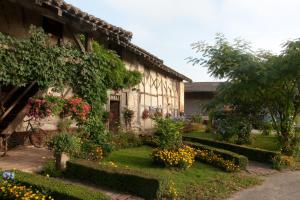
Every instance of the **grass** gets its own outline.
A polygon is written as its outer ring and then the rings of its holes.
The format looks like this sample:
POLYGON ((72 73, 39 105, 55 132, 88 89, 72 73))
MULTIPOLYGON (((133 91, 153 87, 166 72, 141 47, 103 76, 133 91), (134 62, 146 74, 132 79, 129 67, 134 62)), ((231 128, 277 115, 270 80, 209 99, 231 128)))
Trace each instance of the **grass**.
POLYGON ((151 156, 152 148, 145 146, 132 148, 117 151, 112 153, 109 157, 104 160, 104 164, 107 164, 111 162, 115 163, 118 167, 122 167, 131 169, 154 175, 160 176, 167 179, 175 184, 178 192, 181 194, 179 199, 223 199, 227 197, 235 191, 244 188, 260 183, 260 180, 256 177, 247 175, 240 173, 228 173, 221 171, 218 169, 202 163, 196 162, 194 164, 191 168, 184 171, 174 170, 158 167, 152 164, 151 156))
POLYGON ((279 151, 281 147, 277 136, 275 135, 271 135, 267 136, 259 134, 254 134, 250 137, 252 138, 252 142, 249 146, 257 148, 259 148, 274 151, 279 151))
POLYGON ((112 198, 110 198, 101 192, 88 189, 84 187, 74 184, 66 183, 61 180, 53 178, 46 177, 39 175, 27 173, 19 171, 16 171, 16 174, 15 179, 22 185, 29 186, 37 189, 40 191, 42 191, 51 196, 55 199, 81 200, 109 200, 112 198))
MULTIPOLYGON (((266 136, 259 134, 253 134, 251 135, 252 141, 252 143, 246 146, 257 148, 259 148, 272 151, 279 151, 281 147, 280 146, 278 139, 276 135, 272 135, 266 136)), ((211 133, 201 132, 191 132, 184 135, 188 136, 201 138, 208 139, 216 139, 216 137, 215 135, 211 133)))

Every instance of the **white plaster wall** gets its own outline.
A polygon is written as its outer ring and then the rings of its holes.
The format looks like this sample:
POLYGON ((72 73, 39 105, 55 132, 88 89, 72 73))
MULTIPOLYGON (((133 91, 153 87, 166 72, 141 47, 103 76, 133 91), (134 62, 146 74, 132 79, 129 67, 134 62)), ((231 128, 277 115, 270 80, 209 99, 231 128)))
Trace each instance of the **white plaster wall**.
POLYGON ((142 114, 145 109, 149 110, 151 108, 155 109, 157 108, 162 110, 164 115, 168 113, 172 114, 172 116, 178 116, 180 111, 184 111, 184 87, 183 82, 168 76, 143 65, 141 61, 140 63, 134 56, 127 52, 125 55, 124 60, 127 69, 132 70, 137 70, 143 74, 142 80, 140 84, 134 87, 127 90, 128 96, 128 103, 127 107, 135 112, 135 116, 132 122, 132 126, 136 130, 145 131, 153 129, 154 125, 153 121, 150 119, 142 120, 142 114))

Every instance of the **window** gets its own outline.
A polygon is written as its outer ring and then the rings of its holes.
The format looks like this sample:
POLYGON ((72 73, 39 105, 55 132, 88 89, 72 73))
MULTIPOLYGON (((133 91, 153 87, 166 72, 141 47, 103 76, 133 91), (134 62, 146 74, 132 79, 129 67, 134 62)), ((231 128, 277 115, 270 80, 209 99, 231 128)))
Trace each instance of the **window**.
POLYGON ((54 20, 50 19, 46 17, 43 17, 43 28, 46 33, 49 33, 57 37, 59 38, 57 39, 62 39, 63 37, 63 33, 64 25, 61 23, 54 20))

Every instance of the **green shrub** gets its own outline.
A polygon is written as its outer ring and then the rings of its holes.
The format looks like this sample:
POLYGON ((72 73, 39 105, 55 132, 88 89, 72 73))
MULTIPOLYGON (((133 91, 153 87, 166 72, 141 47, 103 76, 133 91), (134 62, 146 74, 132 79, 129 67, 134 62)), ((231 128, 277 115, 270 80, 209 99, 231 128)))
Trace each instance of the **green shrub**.
POLYGON ((62 161, 62 154, 65 153, 70 154, 68 155, 74 156, 78 155, 80 153, 81 143, 81 139, 70 134, 66 132, 61 132, 63 133, 60 133, 51 138, 51 139, 48 144, 50 148, 51 148, 55 151, 54 152, 56 167, 57 170, 61 170, 64 168, 64 164, 60 161, 62 161))
POLYGON ((76 185, 65 183, 62 181, 52 178, 48 178, 43 176, 26 173, 17 171, 15 179, 21 184, 29 187, 31 186, 51 196, 55 199, 78 200, 109 200, 110 198, 103 194, 102 193, 93 191, 76 185))
POLYGON ((205 131, 207 127, 206 125, 197 123, 193 123, 190 121, 184 121, 184 125, 183 132, 186 133, 201 131, 205 131))
POLYGON ((88 182, 102 187, 106 187, 110 189, 122 192, 127 192, 131 194, 137 195, 147 199, 156 199, 160 195, 160 191, 162 191, 162 180, 156 177, 145 174, 131 170, 109 167, 101 166, 97 163, 84 160, 79 160, 75 161, 71 161, 67 162, 67 168, 65 172, 66 177, 79 180, 88 182))
POLYGON ((51 139, 49 142, 49 147, 53 149, 55 154, 60 154, 64 153, 75 154, 79 152, 80 150, 80 139, 68 133, 64 132, 60 133, 51 138, 51 139))
POLYGON ((60 119, 57 125, 57 129, 61 132, 68 132, 71 126, 72 122, 72 120, 68 118, 64 118, 60 119))
POLYGON ((134 133, 130 132, 123 132, 119 131, 119 132, 111 134, 111 143, 114 149, 123 149, 127 148, 136 147, 140 146, 142 143, 141 138, 140 140, 139 136, 134 133))
POLYGON ((292 156, 288 156, 279 154, 280 155, 275 156, 272 161, 273 161, 273 167, 274 169, 281 170, 287 168, 296 166, 295 165, 295 161, 293 157, 292 156))
POLYGON ((108 156, 107 152, 104 152, 101 146, 100 146, 96 144, 92 141, 88 140, 83 140, 81 146, 81 151, 79 155, 75 157, 78 158, 85 159, 94 161, 98 161, 102 160, 104 156, 108 156))
POLYGON ((42 167, 42 174, 45 176, 56 177, 60 177, 62 176, 62 172, 61 171, 56 169, 56 167, 55 160, 50 160, 46 162, 45 162, 42 167))
POLYGON ((238 137, 237 138, 235 142, 238 144, 246 144, 251 142, 250 138, 251 126, 248 119, 239 115, 238 114, 234 112, 221 110, 222 111, 215 111, 213 115, 214 123, 214 127, 216 128, 216 132, 220 137, 220 139, 228 142, 232 140, 234 137, 238 137))
MULTIPOLYGON (((101 134, 96 134, 91 136, 93 137, 88 137, 87 140, 88 140, 92 143, 96 145, 100 145, 103 150, 104 155, 109 155, 113 150, 113 145, 111 145, 111 135, 110 133, 106 131, 102 131, 101 134)), ((86 138, 83 139, 86 140, 86 138)))
POLYGON ((203 119, 201 115, 193 115, 191 118, 191 122, 194 123, 198 123, 202 124, 203 123, 203 119))
POLYGON ((250 160, 258 161, 259 162, 268 163, 272 164, 272 159, 280 153, 275 151, 270 151, 257 148, 247 147, 229 143, 216 141, 209 139, 205 139, 185 136, 183 140, 189 141, 196 142, 210 146, 223 149, 230 151, 246 156, 250 160))
POLYGON ((269 135, 270 135, 273 129, 273 126, 271 122, 262 122, 261 128, 262 130, 262 135, 268 136, 269 135))
POLYGON ((224 160, 228 160, 231 161, 241 169, 246 169, 246 168, 248 164, 248 159, 246 156, 240 155, 236 153, 222 149, 220 149, 205 145, 197 143, 188 142, 184 142, 188 145, 196 149, 201 150, 207 150, 212 152, 217 155, 221 156, 224 160))
POLYGON ((182 144, 182 135, 183 123, 180 121, 176 122, 169 118, 165 118, 165 119, 159 117, 154 119, 156 124, 154 137, 155 135, 157 142, 158 140, 158 147, 162 149, 178 149, 182 144))
POLYGON ((143 135, 139 135, 140 138, 143 145, 151 146, 152 147, 156 147, 154 148, 158 147, 159 141, 157 141, 157 137, 156 139, 153 135, 145 134, 141 134, 143 135))

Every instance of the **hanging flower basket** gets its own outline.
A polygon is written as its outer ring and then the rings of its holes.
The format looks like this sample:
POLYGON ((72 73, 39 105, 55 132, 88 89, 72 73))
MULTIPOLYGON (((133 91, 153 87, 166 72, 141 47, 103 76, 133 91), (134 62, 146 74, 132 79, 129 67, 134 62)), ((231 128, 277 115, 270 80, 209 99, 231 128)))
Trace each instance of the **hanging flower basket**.
POLYGON ((42 98, 30 98, 28 102, 28 109, 27 116, 36 119, 43 119, 51 115, 51 109, 49 107, 48 103, 42 98))
POLYGON ((142 119, 145 120, 149 118, 150 117, 150 113, 148 109, 145 109, 142 114, 142 119))

